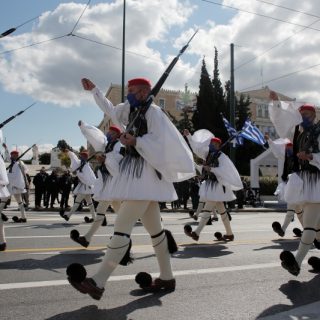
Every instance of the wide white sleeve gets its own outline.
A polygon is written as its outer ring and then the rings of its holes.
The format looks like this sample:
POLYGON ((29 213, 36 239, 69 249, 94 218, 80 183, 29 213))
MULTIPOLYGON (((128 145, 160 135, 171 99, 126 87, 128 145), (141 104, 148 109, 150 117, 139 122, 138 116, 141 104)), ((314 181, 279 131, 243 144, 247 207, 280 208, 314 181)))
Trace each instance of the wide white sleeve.
POLYGON ((28 173, 28 168, 24 163, 23 161, 19 161, 20 165, 22 169, 23 173, 24 174, 28 173))
POLYGON ((94 99, 96 103, 108 118, 110 118, 113 123, 118 126, 124 131, 128 123, 128 119, 129 111, 130 107, 128 103, 122 103, 116 106, 113 105, 111 101, 106 98, 99 89, 100 88, 95 87, 95 88, 90 91, 93 95, 94 99))
POLYGON ((82 122, 80 126, 80 129, 82 133, 87 140, 92 146, 96 152, 101 151, 103 152, 108 142, 106 137, 104 133, 99 129, 84 122, 82 122))
POLYGON ((7 175, 5 163, 2 157, 0 155, 0 185, 4 186, 9 184, 8 176, 7 175))
POLYGON ((69 150, 68 149, 68 153, 67 151, 69 157, 71 161, 71 165, 70 166, 72 171, 74 171, 79 167, 81 162, 75 154, 75 153, 69 150))
POLYGON ((282 101, 272 101, 268 106, 268 108, 270 119, 274 126, 280 138, 288 138, 292 141, 294 133, 295 126, 299 125, 302 121, 301 115, 298 109, 304 103, 291 101, 290 102, 282 101))
POLYGON ((86 163, 81 170, 77 170, 77 175, 81 182, 89 186, 93 186, 94 185, 96 180, 96 176, 93 171, 89 163, 86 163))
POLYGON ((219 166, 217 167, 212 167, 211 170, 216 176, 219 182, 228 188, 235 191, 240 190, 244 187, 243 186, 240 176, 236 168, 231 160, 223 153, 222 152, 218 159, 219 161, 219 166))
POLYGON ((205 146, 201 143, 195 141, 191 135, 188 135, 187 138, 194 153, 200 158, 204 160, 206 159, 209 152, 209 148, 208 145, 205 146))
POLYGON ((114 147, 112 152, 107 153, 105 163, 106 167, 110 173, 113 177, 119 174, 119 164, 121 160, 124 157, 120 154, 120 150, 123 146, 119 141, 114 147))
POLYGON ((285 152, 286 144, 290 142, 290 140, 288 139, 284 139, 280 138, 275 140, 274 141, 270 139, 268 141, 269 146, 273 154, 277 159, 284 160, 285 158, 285 152))
POLYGON ((136 144, 136 150, 149 164, 162 174, 162 177, 169 182, 176 182, 183 181, 195 176, 195 172, 193 156, 191 151, 185 140, 181 134, 157 105, 151 105, 146 113, 146 117, 148 126, 148 133, 141 137, 137 137, 136 144))

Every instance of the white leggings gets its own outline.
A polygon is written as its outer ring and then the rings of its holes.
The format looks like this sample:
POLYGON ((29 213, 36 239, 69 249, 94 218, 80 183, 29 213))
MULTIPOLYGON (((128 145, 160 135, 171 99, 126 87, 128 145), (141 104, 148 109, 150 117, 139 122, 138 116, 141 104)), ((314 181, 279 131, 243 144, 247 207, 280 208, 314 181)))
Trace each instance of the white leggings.
POLYGON ((133 227, 139 218, 152 238, 152 242, 160 269, 160 278, 163 280, 169 280, 173 278, 167 241, 165 234, 160 234, 163 229, 161 221, 160 210, 158 202, 150 201, 141 201, 135 200, 133 201, 124 201, 122 202, 118 211, 114 225, 114 232, 117 234, 112 236, 104 259, 100 265, 98 272, 93 277, 99 287, 104 287, 107 280, 111 274, 123 257, 128 247, 130 239, 127 237, 119 235, 120 234, 124 234, 130 237, 133 227))

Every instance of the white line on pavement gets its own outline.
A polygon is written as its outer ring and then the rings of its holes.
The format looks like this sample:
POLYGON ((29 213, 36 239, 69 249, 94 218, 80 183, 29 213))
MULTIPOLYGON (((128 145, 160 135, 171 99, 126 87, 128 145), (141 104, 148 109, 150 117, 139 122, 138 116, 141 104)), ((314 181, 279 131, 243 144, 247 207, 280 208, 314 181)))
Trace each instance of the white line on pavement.
MULTIPOLYGON (((280 267, 279 261, 277 262, 266 263, 260 264, 256 264, 226 267, 210 268, 202 269, 181 270, 173 272, 175 276, 183 276, 194 275, 207 274, 218 273, 239 271, 261 269, 265 269, 269 268, 280 267)), ((67 280, 53 280, 51 281, 40 281, 30 282, 14 283, 10 283, 0 284, 0 290, 17 289, 28 288, 45 287, 66 285, 69 284, 67 280)), ((108 281, 120 281, 131 280, 135 279, 135 275, 122 275, 120 276, 111 276, 108 281)), ((153 277, 159 275, 156 273, 151 273, 153 277)))

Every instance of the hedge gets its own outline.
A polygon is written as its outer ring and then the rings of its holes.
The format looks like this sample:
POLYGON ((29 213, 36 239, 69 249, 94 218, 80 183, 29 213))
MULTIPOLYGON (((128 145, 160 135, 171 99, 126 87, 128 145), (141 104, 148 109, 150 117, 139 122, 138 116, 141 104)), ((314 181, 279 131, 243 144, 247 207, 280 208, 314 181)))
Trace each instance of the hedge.
MULTIPOLYGON (((259 176, 260 194, 261 195, 274 195, 274 193, 278 185, 278 179, 277 177, 267 176, 261 176, 260 178, 259 176)), ((250 187, 250 177, 246 176, 244 176, 242 177, 243 181, 247 184, 247 187, 250 187)))

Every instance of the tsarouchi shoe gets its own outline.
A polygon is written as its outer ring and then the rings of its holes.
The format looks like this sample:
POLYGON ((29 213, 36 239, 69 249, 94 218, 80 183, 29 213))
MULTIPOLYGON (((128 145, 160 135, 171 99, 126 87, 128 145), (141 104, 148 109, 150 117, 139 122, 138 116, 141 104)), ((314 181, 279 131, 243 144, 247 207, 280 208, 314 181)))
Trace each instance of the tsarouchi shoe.
POLYGON ((83 281, 79 282, 74 281, 71 277, 67 277, 69 282, 75 289, 84 294, 86 294, 90 295, 93 299, 98 300, 100 300, 105 290, 104 288, 100 288, 96 285, 95 281, 91 278, 85 278, 83 281))

